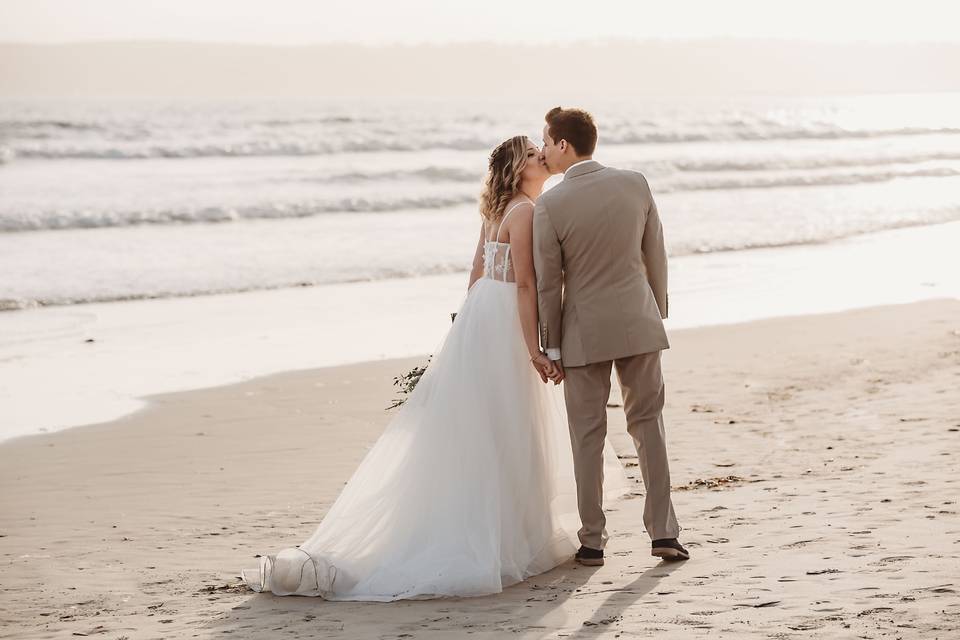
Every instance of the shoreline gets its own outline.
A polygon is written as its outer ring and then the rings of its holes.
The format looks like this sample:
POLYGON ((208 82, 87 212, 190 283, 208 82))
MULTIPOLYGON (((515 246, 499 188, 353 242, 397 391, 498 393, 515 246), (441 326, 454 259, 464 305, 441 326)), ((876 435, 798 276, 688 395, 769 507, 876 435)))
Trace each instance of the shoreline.
MULTIPOLYGON (((468 278, 471 268, 467 265, 422 272, 412 272, 380 278, 360 277, 329 281, 304 281, 292 280, 286 283, 231 289, 205 289, 177 292, 107 295, 100 297, 73 299, 42 299, 0 298, 0 314, 42 309, 76 308, 81 310, 88 305, 96 305, 188 299, 218 296, 238 296, 289 290, 417 280, 434 277, 455 277, 468 278)), ((688 260, 706 256, 729 254, 742 255, 757 251, 795 250, 830 246, 838 243, 853 242, 862 237, 868 237, 906 230, 929 228, 944 225, 960 225, 960 219, 942 219, 904 222, 881 228, 866 230, 852 230, 837 236, 745 246, 736 246, 706 249, 692 249, 680 254, 667 256, 671 262, 688 260)), ((72 233, 98 229, 98 227, 56 228, 3 231, 8 234, 28 234, 66 231, 72 233)), ((228 224, 234 221, 193 222, 197 225, 212 226, 228 224)), ((341 212, 328 215, 355 216, 358 212, 341 212)), ((263 221, 259 219, 249 219, 243 221, 252 225, 263 221)), ((376 212, 359 212, 368 215, 382 215, 376 212)))
MULTIPOLYGON (((102 428, 129 420, 137 420, 143 415, 166 403, 166 398, 184 395, 222 391, 250 384, 268 384, 273 377, 282 380, 289 377, 310 376, 337 376, 347 370, 374 368, 392 368, 393 376, 400 376, 415 367, 424 366, 432 353, 424 353, 357 361, 348 361, 322 366, 308 366, 256 375, 240 380, 146 394, 135 399, 136 405, 123 413, 107 419, 68 426, 58 429, 24 433, 0 439, 0 448, 28 439, 44 436, 52 436, 81 429, 102 428)), ((743 322, 733 322, 721 324, 685 327, 670 331, 670 336, 692 334, 703 331, 731 329, 769 322, 791 322, 802 323, 804 319, 860 312, 870 312, 890 308, 907 307, 920 304, 947 305, 958 303, 958 312, 960 312, 960 298, 931 298, 892 305, 880 305, 869 307, 859 307, 826 313, 811 313, 759 318, 743 322)), ((614 376, 611 388, 611 403, 621 403, 619 385, 614 376)), ((670 357, 670 349, 663 351, 665 361, 670 357)), ((400 388, 394 387, 396 398, 401 396, 400 388)), ((395 398, 382 408, 386 411, 395 398)))
MULTIPOLYGON (((31 309, 0 315, 0 403, 6 410, 0 425, 0 441, 28 433, 47 432, 114 419, 144 407, 144 396, 228 384, 278 372, 411 356, 431 352, 449 327, 449 314, 457 309, 467 293, 464 274, 206 296, 31 309)), ((821 245, 688 256, 671 261, 671 318, 666 321, 668 333, 689 327, 727 325, 764 318, 790 317, 940 298, 960 298, 960 275, 955 268, 955 247, 960 245, 960 222, 875 233, 821 245)))
MULTIPOLYGON (((960 400, 954 391, 960 371, 960 300, 942 300, 676 331, 664 356, 667 402, 665 410, 674 498, 692 561, 668 567, 651 558, 642 526, 642 500, 630 498, 606 506, 611 536, 607 565, 598 569, 566 564, 495 596, 396 603, 327 603, 315 598, 278 598, 239 589, 237 576, 253 555, 296 544, 308 536, 393 414, 384 409, 396 395, 391 379, 423 359, 409 358, 278 373, 230 385, 153 396, 145 409, 111 422, 20 438, 0 444, 0 543, 9 567, 0 618, 11 637, 69 638, 74 634, 112 633, 132 638, 296 635, 347 638, 405 634, 425 638, 545 638, 654 633, 676 639, 713 633, 762 638, 792 629, 813 632, 812 637, 852 638, 881 630, 943 638, 960 629, 955 571, 960 565, 960 517, 956 503, 956 445, 960 438, 960 400), (697 482, 732 476, 737 479, 712 488, 697 482)), ((638 474, 620 408, 609 410, 611 439, 632 477, 638 474)))

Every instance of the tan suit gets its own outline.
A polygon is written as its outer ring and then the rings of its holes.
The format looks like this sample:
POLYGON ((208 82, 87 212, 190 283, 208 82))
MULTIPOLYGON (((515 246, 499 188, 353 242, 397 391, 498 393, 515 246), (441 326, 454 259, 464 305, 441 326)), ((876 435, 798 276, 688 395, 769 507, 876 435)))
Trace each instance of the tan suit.
POLYGON ((564 390, 572 441, 581 520, 580 542, 589 548, 602 549, 607 539, 602 503, 602 451, 606 433, 606 405, 610 390, 611 368, 615 366, 623 393, 628 430, 634 440, 646 491, 644 522, 651 539, 676 538, 679 530, 670 496, 670 482, 662 416, 664 392, 659 352, 670 347, 662 321, 668 315, 667 262, 659 213, 643 174, 610 168, 591 160, 571 167, 560 184, 545 193, 537 201, 534 216, 534 258, 537 277, 541 343, 553 359, 561 359, 566 371, 564 390))

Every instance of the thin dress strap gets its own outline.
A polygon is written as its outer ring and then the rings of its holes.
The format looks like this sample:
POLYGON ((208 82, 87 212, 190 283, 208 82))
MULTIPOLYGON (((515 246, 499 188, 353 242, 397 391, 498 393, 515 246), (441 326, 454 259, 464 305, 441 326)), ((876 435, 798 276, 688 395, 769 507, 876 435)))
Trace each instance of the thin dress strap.
POLYGON ((523 202, 519 202, 515 204, 511 207, 507 211, 502 218, 497 230, 496 239, 495 241, 499 243, 500 233, 503 224, 512 211, 519 206, 526 204, 534 204, 529 199, 523 202))

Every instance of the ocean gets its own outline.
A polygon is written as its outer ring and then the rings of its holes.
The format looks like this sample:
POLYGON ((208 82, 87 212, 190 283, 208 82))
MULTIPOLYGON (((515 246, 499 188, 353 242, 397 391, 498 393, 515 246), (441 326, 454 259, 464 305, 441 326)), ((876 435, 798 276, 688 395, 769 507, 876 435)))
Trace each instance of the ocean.
MULTIPOLYGON (((142 408, 149 395, 226 384, 276 372, 433 353, 464 297, 480 222, 476 204, 489 151, 506 137, 525 133, 538 142, 547 105, 534 102, 23 102, 0 102, 0 440, 102 421, 142 408)), ((658 202, 670 256, 670 314, 667 331, 960 295, 960 93, 822 98, 662 99, 586 104, 599 124, 598 161, 645 172, 658 202)))
MULTIPOLYGON (((2 101, 0 109, 0 309, 13 312, 31 307, 209 294, 465 273, 469 268, 479 223, 476 203, 489 151, 505 137, 527 133, 539 144, 543 113, 553 105, 530 102, 387 102, 309 101, 177 102, 2 101)), ((960 93, 819 98, 657 99, 583 104, 594 113, 600 132, 597 160, 646 173, 658 201, 671 257, 827 242, 882 230, 960 220, 960 93)))

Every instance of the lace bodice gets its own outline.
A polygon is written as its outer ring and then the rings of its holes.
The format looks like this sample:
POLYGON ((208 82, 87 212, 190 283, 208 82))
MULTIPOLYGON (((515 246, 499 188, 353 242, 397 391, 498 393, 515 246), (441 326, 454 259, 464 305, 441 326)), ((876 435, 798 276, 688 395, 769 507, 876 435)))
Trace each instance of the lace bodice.
POLYGON ((486 241, 484 247, 484 277, 509 282, 515 282, 515 276, 512 263, 510 256, 510 244, 496 241, 486 241))
POLYGON ((510 243, 499 241, 503 224, 512 211, 522 204, 533 204, 528 200, 513 205, 502 217, 495 237, 484 241, 484 277, 505 282, 516 282, 515 275, 510 254, 511 247, 510 243))

